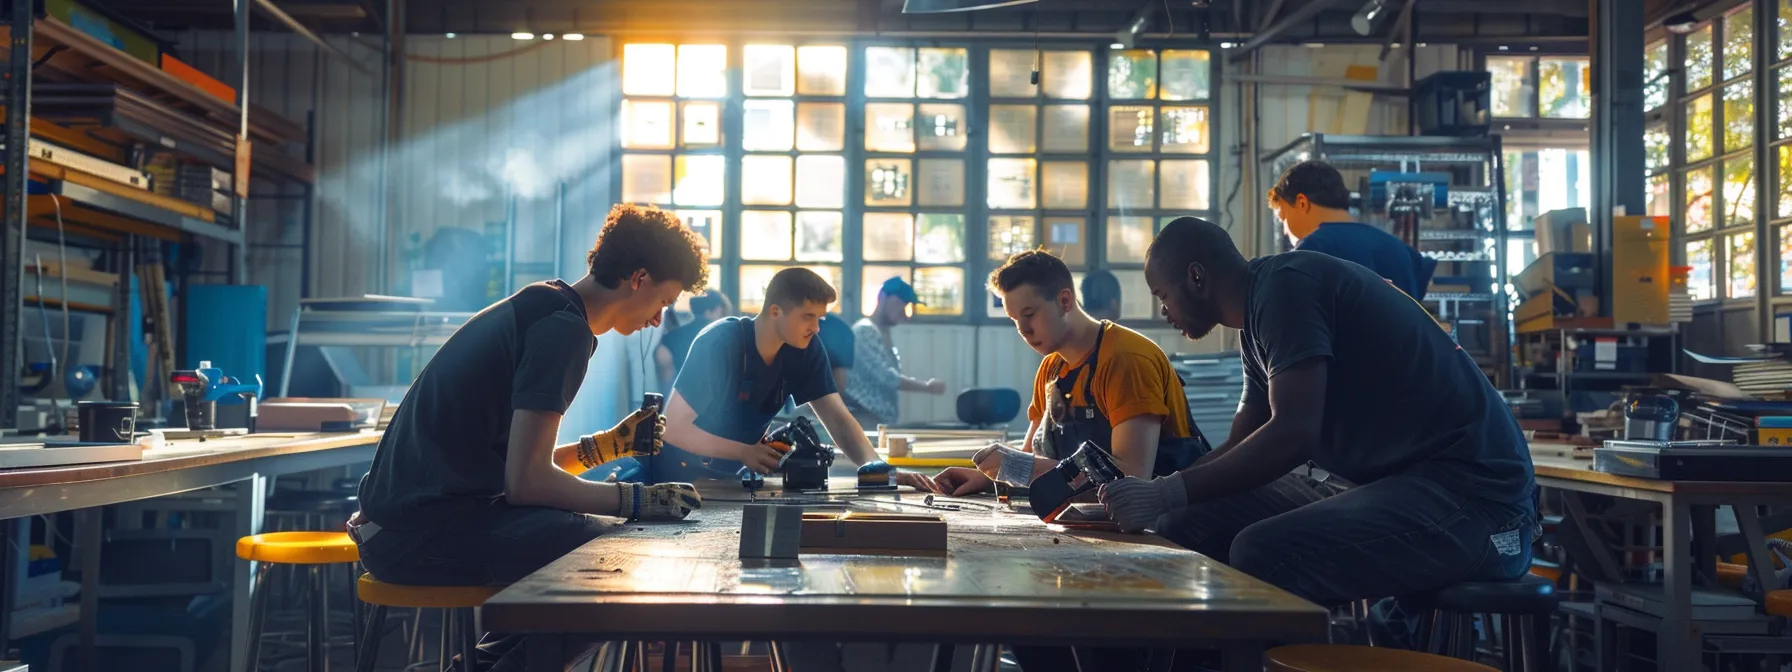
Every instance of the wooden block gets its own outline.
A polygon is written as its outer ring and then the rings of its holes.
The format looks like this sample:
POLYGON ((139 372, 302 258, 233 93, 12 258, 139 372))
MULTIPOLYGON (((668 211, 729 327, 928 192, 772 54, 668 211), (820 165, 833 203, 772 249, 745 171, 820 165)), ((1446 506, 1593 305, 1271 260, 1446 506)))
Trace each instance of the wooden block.
POLYGON ((356 425, 358 414, 348 403, 276 401, 269 400, 258 405, 257 431, 347 431, 356 425))
POLYGON ((889 457, 896 458, 908 457, 910 454, 910 444, 913 437, 906 435, 885 435, 886 447, 886 453, 889 457))
POLYGON ((936 515, 851 512, 839 513, 808 512, 802 515, 801 553, 816 553, 891 555, 939 555, 947 552, 947 528, 943 517, 936 515))
POLYGON ((51 446, 40 443, 30 444, 16 444, 0 446, 0 469, 37 468, 77 465, 106 462, 135 461, 142 459, 143 446, 136 444, 51 446))

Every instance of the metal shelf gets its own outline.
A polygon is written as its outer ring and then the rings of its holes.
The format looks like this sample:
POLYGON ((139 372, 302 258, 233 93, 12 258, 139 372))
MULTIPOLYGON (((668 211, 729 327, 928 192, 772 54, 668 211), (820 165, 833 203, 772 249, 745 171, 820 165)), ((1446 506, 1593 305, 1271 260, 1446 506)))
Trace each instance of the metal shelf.
POLYGON ((134 200, 63 180, 45 180, 46 193, 59 195, 76 203, 131 219, 163 226, 179 231, 236 245, 244 244, 244 236, 241 230, 187 216, 150 204, 134 200))
POLYGON ((1432 292, 1425 295, 1424 301, 1494 301, 1495 295, 1491 293, 1438 292, 1432 292))

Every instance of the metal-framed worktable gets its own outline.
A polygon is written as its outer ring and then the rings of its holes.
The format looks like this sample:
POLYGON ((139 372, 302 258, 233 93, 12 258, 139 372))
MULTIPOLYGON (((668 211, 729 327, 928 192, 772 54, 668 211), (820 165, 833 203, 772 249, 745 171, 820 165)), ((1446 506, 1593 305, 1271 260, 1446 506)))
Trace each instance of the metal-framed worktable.
MULTIPOLYGON (((1747 544, 1751 570, 1760 586, 1774 586, 1764 532, 1756 506, 1792 504, 1792 482, 1733 482, 1669 481, 1622 476, 1592 470, 1590 461, 1555 457, 1533 457, 1538 485, 1564 491, 1568 524, 1586 526, 1586 508, 1579 494, 1593 494, 1658 503, 1662 507, 1664 608, 1657 640, 1657 660, 1661 670, 1701 670, 1699 645, 1692 616, 1692 583, 1695 568, 1715 577, 1715 553, 1698 556, 1699 567, 1689 566, 1694 535, 1706 540, 1715 537, 1715 508, 1727 504, 1734 508, 1739 529, 1747 544)), ((1596 545, 1591 560, 1604 576, 1620 576, 1618 561, 1596 545)), ((1588 528, 1580 530, 1586 539, 1597 539, 1588 528)))
MULTIPOLYGON (((529 633, 531 670, 561 670, 594 641, 864 641, 986 645, 1113 646, 1216 648, 1225 652, 1230 670, 1261 670, 1261 650, 1285 642, 1325 641, 1329 615, 1323 609, 1215 561, 1151 536, 1067 531, 1047 526, 1028 513, 948 511, 949 550, 946 556, 804 555, 797 561, 741 560, 738 555, 741 508, 739 487, 706 487, 706 506, 685 523, 634 524, 593 541, 499 593, 482 607, 485 628, 496 632, 529 633)), ((921 496, 907 493, 902 501, 919 504, 921 496)))

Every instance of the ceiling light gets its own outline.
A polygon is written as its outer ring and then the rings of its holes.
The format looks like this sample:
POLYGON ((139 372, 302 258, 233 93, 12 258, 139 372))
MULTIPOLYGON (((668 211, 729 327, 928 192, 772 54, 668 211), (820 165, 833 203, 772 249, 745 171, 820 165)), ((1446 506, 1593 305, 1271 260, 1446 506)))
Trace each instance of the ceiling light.
POLYGON ((1360 35, 1367 36, 1372 32, 1376 22, 1386 14, 1386 0, 1368 0, 1358 12, 1351 19, 1352 28, 1360 35))
POLYGON ((1235 43, 1229 42, 1222 42, 1220 45, 1222 49, 1229 49, 1235 47, 1235 43))
POLYGON ((1509 49, 1510 48, 1506 45, 1499 45, 1498 48, 1499 51, 1508 51, 1509 49))
POLYGON ((1663 22, 1663 26, 1668 32, 1676 34, 1687 34, 1694 31, 1698 23, 1698 17, 1690 11, 1684 11, 1668 17, 1663 22))
POLYGON ((540 37, 544 40, 552 40, 556 37, 551 33, 545 33, 540 37))
POLYGON ((531 40, 535 38, 534 34, 526 32, 515 32, 510 35, 514 40, 531 40))
POLYGON ((1110 44, 1110 49, 1117 50, 1121 50, 1127 48, 1126 45, 1120 42, 1115 42, 1110 44))
POLYGON ((446 33, 445 36, 448 39, 454 39, 458 36, 454 33, 450 32, 451 33, 446 33))
POLYGON ((560 36, 563 40, 572 41, 581 41, 585 39, 584 34, 572 33, 567 33, 560 36))

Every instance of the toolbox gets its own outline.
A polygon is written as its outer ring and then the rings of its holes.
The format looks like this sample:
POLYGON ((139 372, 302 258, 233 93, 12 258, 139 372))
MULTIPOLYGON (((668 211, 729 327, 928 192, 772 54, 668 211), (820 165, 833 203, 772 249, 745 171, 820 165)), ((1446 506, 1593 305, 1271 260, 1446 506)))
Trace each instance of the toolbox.
POLYGON ((1594 469, 1606 473, 1655 479, 1689 481, 1792 481, 1792 447, 1752 445, 1709 441, 1682 441, 1670 442, 1613 440, 1594 450, 1594 469))

